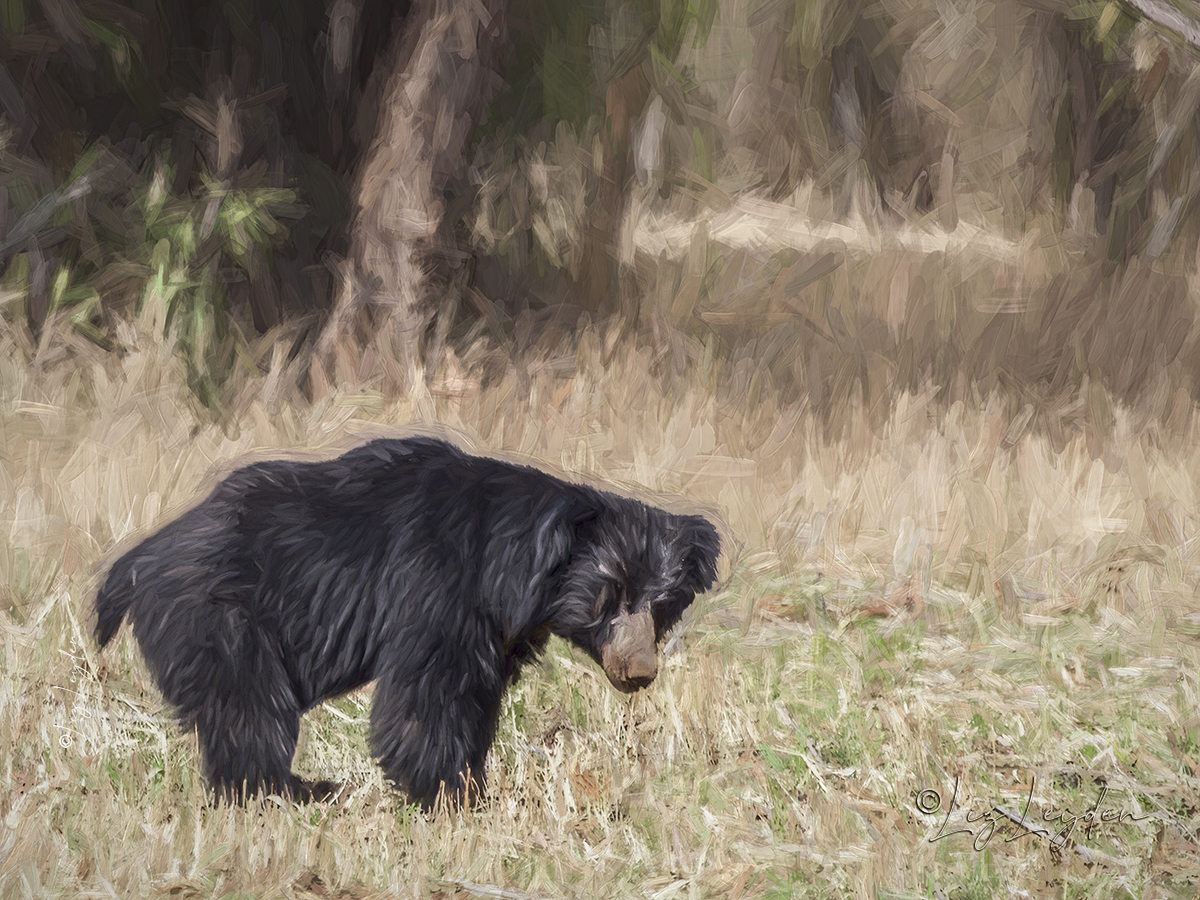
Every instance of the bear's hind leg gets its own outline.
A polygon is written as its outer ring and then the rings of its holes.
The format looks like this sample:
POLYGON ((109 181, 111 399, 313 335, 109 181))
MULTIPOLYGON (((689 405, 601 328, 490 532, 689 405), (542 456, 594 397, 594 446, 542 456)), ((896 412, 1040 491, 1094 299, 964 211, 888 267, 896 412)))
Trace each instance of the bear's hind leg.
POLYGON ((258 699, 235 693, 225 696, 213 695, 191 714, 180 718, 185 727, 194 726, 197 732, 205 775, 219 795, 237 802, 258 792, 290 794, 305 800, 310 799, 313 789, 291 774, 291 761, 299 731, 299 712, 279 708, 268 711, 258 699))
MULTIPOLYGON (((326 784, 309 785, 291 774, 291 763, 299 733, 300 705, 277 641, 238 604, 216 601, 193 607, 191 616, 178 616, 169 623, 173 638, 163 643, 163 629, 153 636, 161 643, 146 655, 157 663, 164 695, 176 706, 184 730, 196 729, 206 777, 219 794, 235 801, 258 792, 290 794, 304 800, 330 795, 332 789, 326 784)), ((139 634, 144 651, 148 642, 139 634)))

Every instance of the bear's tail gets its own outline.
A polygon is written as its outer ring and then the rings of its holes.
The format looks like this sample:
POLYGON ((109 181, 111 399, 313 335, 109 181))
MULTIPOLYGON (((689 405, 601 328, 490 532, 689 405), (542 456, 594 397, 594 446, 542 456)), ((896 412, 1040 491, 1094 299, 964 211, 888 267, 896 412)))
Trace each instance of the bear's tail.
POLYGON ((134 599, 135 575, 130 556, 125 556, 114 563, 103 586, 97 594, 94 605, 97 615, 95 634, 99 646, 104 647, 116 633, 134 599))

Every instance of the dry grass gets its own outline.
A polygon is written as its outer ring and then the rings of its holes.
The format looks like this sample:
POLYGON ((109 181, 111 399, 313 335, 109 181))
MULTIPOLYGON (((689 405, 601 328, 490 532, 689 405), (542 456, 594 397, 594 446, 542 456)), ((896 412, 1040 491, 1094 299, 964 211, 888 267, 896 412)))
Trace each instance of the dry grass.
MULTIPOLYGON (((982 398, 966 377, 950 388, 880 389, 884 411, 866 406, 857 387, 830 411, 810 401, 817 368, 790 381, 750 343, 735 349, 664 326, 627 341, 600 324, 571 335, 545 330, 522 364, 483 384, 475 373, 496 368, 483 341, 447 357, 428 391, 390 400, 366 387, 308 406, 286 388, 294 375, 277 349, 266 377, 245 377, 226 428, 198 420, 186 406, 172 359, 152 340, 127 335, 141 350, 119 361, 35 354, 11 329, 0 336, 0 562, 6 594, 0 679, 0 778, 14 787, 0 798, 0 891, 5 896, 531 896, 1171 896, 1194 890, 1200 874, 1200 708, 1197 528, 1198 420, 1182 389, 1126 407, 1086 377, 1059 406, 1033 408, 1016 389, 982 398), (88 606, 103 558, 185 506, 245 453, 334 452, 367 436, 435 423, 472 445, 641 492, 675 494, 718 513, 728 542, 721 588, 697 604, 654 687, 629 699, 614 693, 591 663, 557 642, 546 665, 510 691, 490 763, 493 800, 479 812, 421 815, 385 788, 364 747, 367 694, 349 696, 306 717, 297 769, 346 781, 337 803, 296 808, 269 798, 243 809, 205 807, 192 738, 178 735, 127 636, 101 656, 91 639, 88 606), (1139 816, 1074 834, 1062 850, 1042 838, 935 837, 942 819, 916 812, 919 791, 936 790, 947 805, 958 778, 958 806, 946 831, 969 827, 962 810, 1021 809, 1032 790, 1032 819, 1053 808, 1084 812, 1106 787, 1101 808, 1139 816)), ((893 273, 881 294, 910 311, 897 324, 902 335, 921 297, 893 273)), ((880 287, 874 263, 842 267, 858 295, 880 287)), ((1023 247, 1024 284, 1037 284, 1037 248, 1023 247)), ((818 337, 788 352, 825 360, 818 337)), ((722 260, 737 256, 737 246, 712 246, 722 260)), ((971 266, 968 247, 950 265, 971 266)))

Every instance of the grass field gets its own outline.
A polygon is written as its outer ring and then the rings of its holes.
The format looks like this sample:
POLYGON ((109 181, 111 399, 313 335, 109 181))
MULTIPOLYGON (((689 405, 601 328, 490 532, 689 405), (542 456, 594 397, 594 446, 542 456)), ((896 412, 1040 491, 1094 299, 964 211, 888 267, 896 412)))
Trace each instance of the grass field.
MULTIPOLYGON (((501 366, 483 338, 446 356, 428 388, 389 398, 367 384, 306 404, 280 344, 255 347, 267 375, 243 374, 224 422, 193 412, 172 356, 156 339, 153 303, 125 340, 138 351, 106 358, 80 341, 35 347, 14 327, 0 333, 0 634, 0 858, 0 896, 551 897, 1193 897, 1200 879, 1200 545, 1200 434, 1184 367, 1141 361, 1122 369, 1120 343, 1101 359, 1095 343, 1112 328, 1063 334, 1071 353, 1094 353, 1096 376, 1020 380, 1001 358, 1051 321, 1054 283, 1084 330, 1096 318, 1060 284, 1079 276, 1068 253, 1028 241, 998 253, 962 246, 792 244, 791 273, 834 251, 840 262, 804 285, 777 266, 765 290, 750 291, 770 263, 753 230, 703 223, 660 247, 642 331, 629 337, 607 322, 537 330, 526 354, 501 366), (364 744, 370 689, 314 710, 304 720, 296 770, 345 782, 336 801, 303 807, 268 798, 241 808, 206 806, 192 737, 177 733, 127 630, 101 655, 91 637, 90 602, 105 560, 188 505, 244 455, 332 454, 367 437, 439 426, 468 447, 713 513, 726 539, 719 588, 700 599, 667 649, 667 661, 652 688, 626 698, 612 690, 597 667, 562 642, 508 694, 489 765, 490 799, 479 811, 421 814, 384 786, 364 744), (702 288, 710 320, 661 327, 652 305, 693 302, 702 288), (816 309, 809 324, 772 311, 801 308, 816 309)), ((1149 319, 1187 298, 1187 276, 1147 270, 1141 284, 1162 285, 1121 340, 1173 341, 1185 357, 1196 327, 1176 336, 1149 319)), ((1105 283, 1090 296, 1099 307, 1132 289, 1105 283)))

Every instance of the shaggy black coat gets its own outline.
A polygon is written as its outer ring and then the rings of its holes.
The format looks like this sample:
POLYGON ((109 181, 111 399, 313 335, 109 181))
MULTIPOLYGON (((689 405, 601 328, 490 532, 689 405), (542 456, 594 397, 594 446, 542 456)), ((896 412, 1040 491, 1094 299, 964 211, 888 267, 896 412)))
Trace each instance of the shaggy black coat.
POLYGON ((235 798, 261 789, 310 797, 314 789, 290 773, 301 714, 321 702, 376 679, 369 738, 372 751, 388 777, 420 803, 431 805, 443 783, 453 796, 478 792, 506 686, 556 633, 589 653, 622 691, 636 690, 655 677, 655 645, 714 579, 720 539, 703 517, 675 515, 628 498, 565 482, 529 467, 468 455, 444 441, 421 437, 371 442, 330 461, 269 461, 246 466, 222 481, 207 499, 115 561, 96 599, 96 638, 102 647, 113 638, 127 612, 152 673, 185 729, 197 729, 206 777, 221 792, 235 798))

